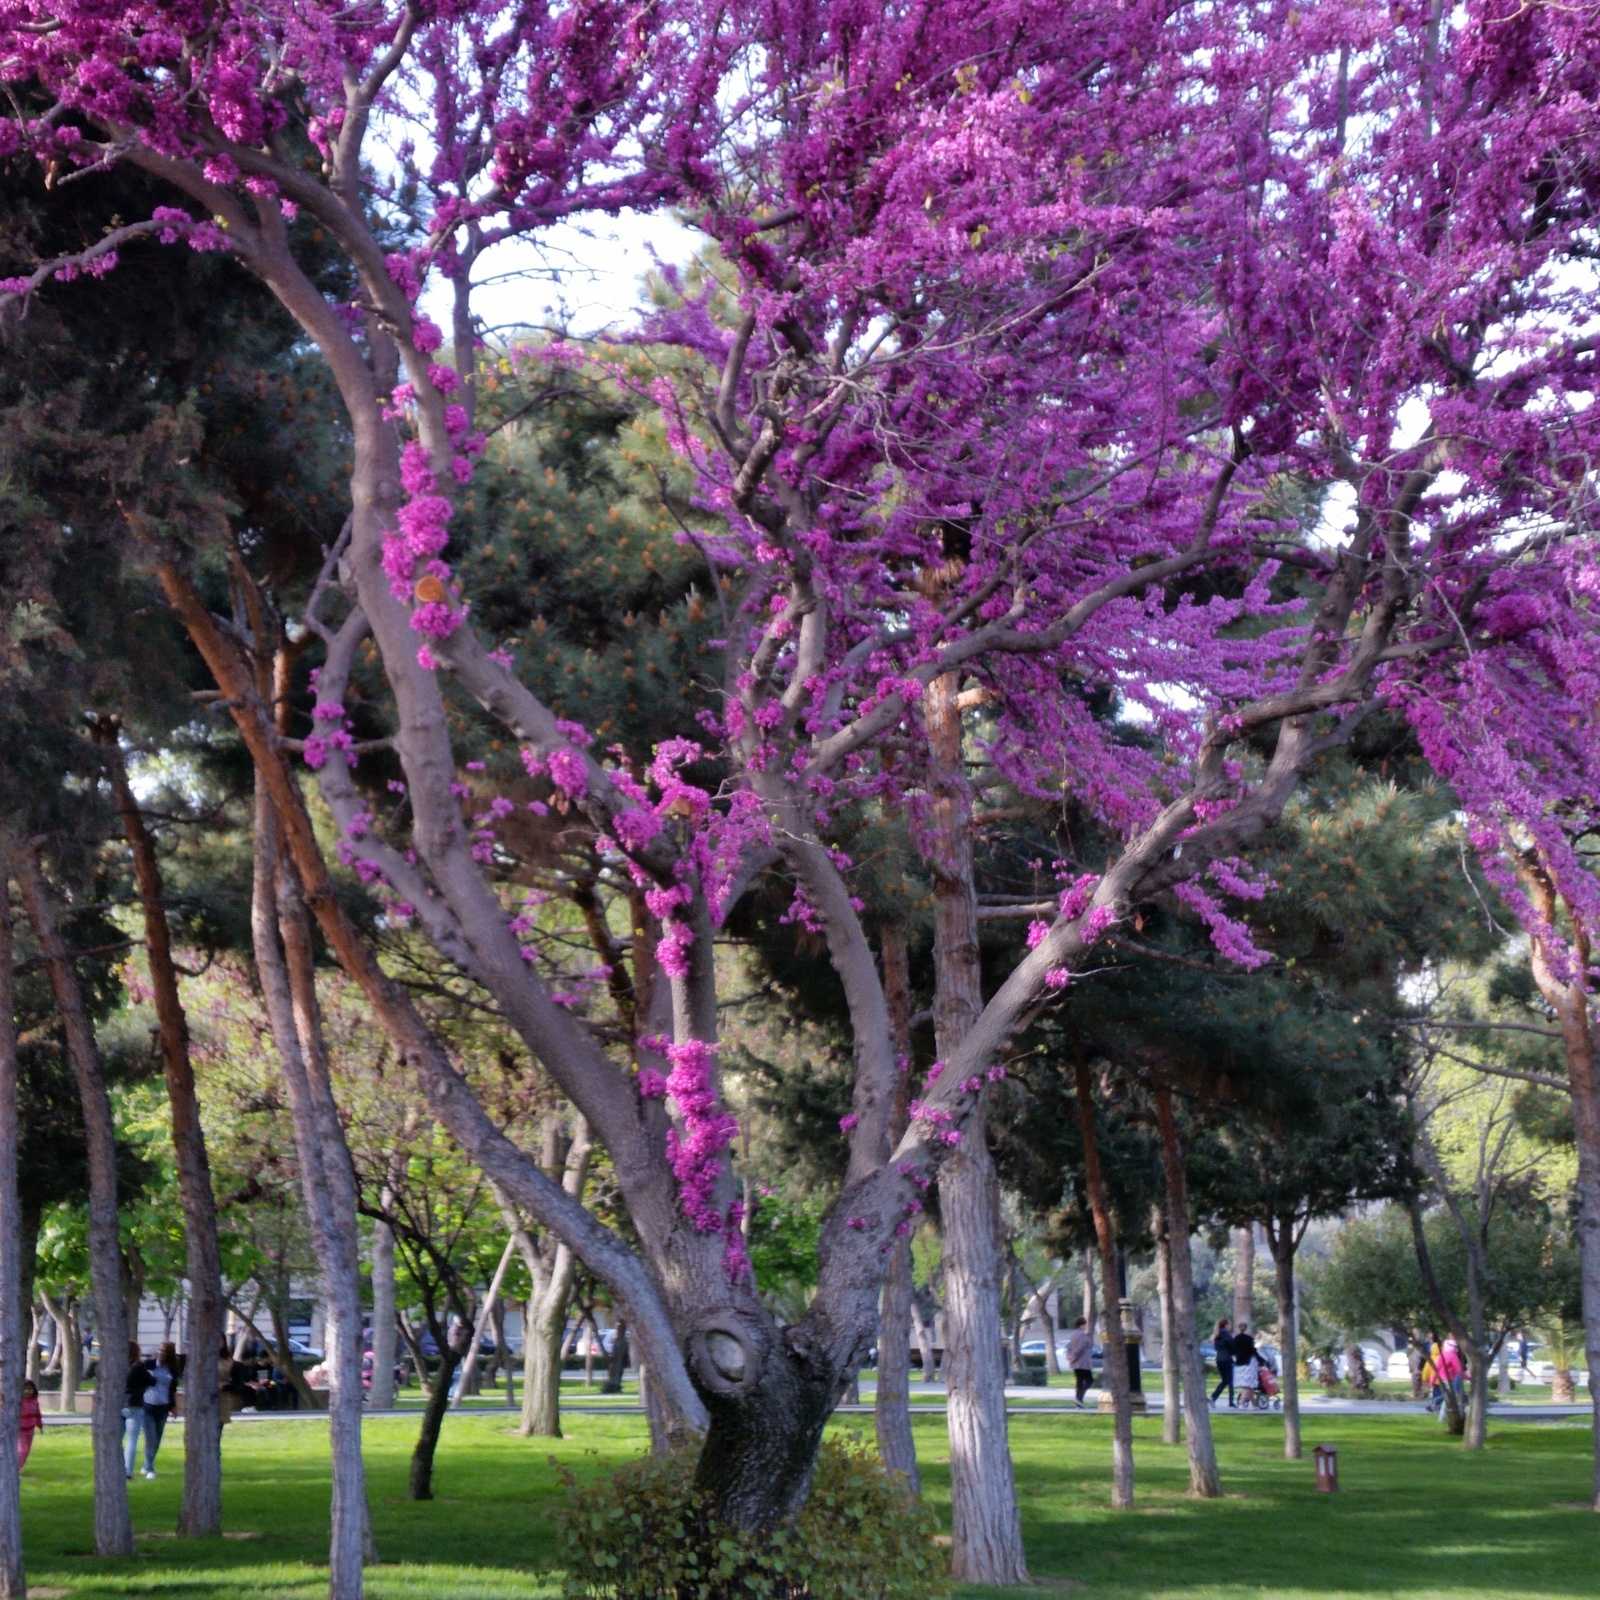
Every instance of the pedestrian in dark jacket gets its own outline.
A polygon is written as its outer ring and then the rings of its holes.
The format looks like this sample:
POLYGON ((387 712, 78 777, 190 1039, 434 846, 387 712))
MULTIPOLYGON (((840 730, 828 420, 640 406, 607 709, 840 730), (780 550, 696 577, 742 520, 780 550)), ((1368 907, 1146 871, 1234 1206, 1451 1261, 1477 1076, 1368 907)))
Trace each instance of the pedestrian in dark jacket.
POLYGON ((1229 1319, 1223 1318, 1216 1323, 1214 1335, 1214 1358, 1220 1381, 1211 1394, 1211 1402, 1214 1406, 1225 1388, 1228 1393, 1228 1403, 1231 1408, 1234 1404, 1234 1394, 1233 1379, 1235 1360, 1234 1338, 1231 1332, 1229 1319))
POLYGON ((124 1401, 121 1412, 124 1426, 124 1457, 126 1478, 132 1479, 137 1461, 139 1441, 144 1427, 144 1393, 149 1386, 151 1366, 141 1358, 140 1348, 136 1342, 130 1342, 129 1347, 124 1401))

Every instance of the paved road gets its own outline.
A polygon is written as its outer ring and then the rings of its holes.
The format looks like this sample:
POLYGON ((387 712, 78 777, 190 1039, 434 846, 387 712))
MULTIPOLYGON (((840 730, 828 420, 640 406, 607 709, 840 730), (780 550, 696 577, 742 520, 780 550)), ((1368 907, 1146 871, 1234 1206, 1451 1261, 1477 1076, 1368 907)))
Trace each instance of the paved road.
MULTIPOLYGON (((1364 1401, 1319 1395, 1302 1396, 1301 1411, 1303 1421, 1324 1415, 1427 1415, 1423 1403, 1407 1401, 1364 1401)), ((1097 1416, 1097 1391, 1092 1390, 1084 1408, 1055 1398, 1056 1392, 1027 1388, 1006 1389, 1009 1416, 1097 1416)), ((1589 1404, 1514 1404, 1490 1406, 1490 1420, 1505 1422, 1549 1422, 1588 1419, 1593 1415, 1589 1404)), ((643 1415, 643 1408, 632 1401, 587 1401, 563 1397, 562 1410, 574 1414, 611 1415, 643 1415)), ((318 1411, 236 1412, 230 1425, 258 1422, 313 1421, 327 1416, 318 1411)), ((914 1394, 910 1407, 913 1415, 944 1415, 947 1405, 940 1386, 934 1385, 926 1397, 914 1394)), ((58 1416, 46 1410, 44 1418, 46 1427, 88 1425, 92 1419, 87 1415, 58 1416)), ((416 1406, 366 1413, 370 1416, 421 1418, 421 1403, 416 1406)), ((474 1405, 455 1415, 515 1415, 508 1409, 486 1405, 474 1405)), ((1163 1411, 1163 1397, 1159 1390, 1146 1395, 1150 1414, 1163 1411)), ((872 1415, 872 1404, 838 1406, 843 1414, 872 1415)), ((1259 1413, 1275 1419, 1281 1412, 1259 1413)))

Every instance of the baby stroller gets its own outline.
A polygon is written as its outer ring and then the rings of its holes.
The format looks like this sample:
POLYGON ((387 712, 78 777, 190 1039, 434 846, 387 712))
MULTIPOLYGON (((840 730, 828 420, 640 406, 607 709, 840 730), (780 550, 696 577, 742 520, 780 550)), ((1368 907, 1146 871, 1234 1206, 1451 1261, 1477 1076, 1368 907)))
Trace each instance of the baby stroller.
POLYGON ((1264 1359, 1253 1363, 1255 1383, 1241 1390, 1240 1406, 1244 1409, 1254 1409, 1265 1411, 1282 1408, 1281 1393, 1276 1376, 1264 1359))

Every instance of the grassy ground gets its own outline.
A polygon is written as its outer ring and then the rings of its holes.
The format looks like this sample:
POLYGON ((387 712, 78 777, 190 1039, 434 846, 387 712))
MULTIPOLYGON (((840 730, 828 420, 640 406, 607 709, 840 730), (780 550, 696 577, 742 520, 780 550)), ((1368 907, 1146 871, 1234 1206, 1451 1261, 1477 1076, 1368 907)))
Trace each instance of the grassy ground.
MULTIPOLYGON (((1227 1499, 1203 1504, 1187 1499, 1183 1451, 1161 1446, 1155 1419, 1138 1424, 1139 1510, 1115 1515, 1108 1506, 1109 1430, 1098 1416, 1016 1418, 1011 1428, 1030 1562, 1045 1587, 1093 1600, 1513 1600, 1547 1600, 1600 1593, 1600 1518, 1579 1508, 1588 1484, 1588 1429, 1576 1426, 1500 1425, 1482 1455, 1466 1455, 1427 1419, 1407 1416, 1318 1418, 1308 1441, 1337 1445, 1343 1490, 1335 1497, 1315 1494, 1311 1465, 1281 1460, 1281 1423, 1270 1417, 1217 1418, 1227 1499)), ((32 1593, 72 1600, 314 1600, 323 1588, 328 1493, 321 1422, 235 1424, 225 1437, 226 1523, 234 1537, 199 1544, 171 1539, 181 1480, 181 1433, 169 1434, 158 1481, 131 1484, 140 1547, 133 1561, 104 1563, 93 1559, 88 1429, 47 1431, 24 1475, 23 1501, 32 1593)), ((449 1418, 437 1461, 435 1502, 413 1505, 403 1500, 405 1467, 416 1424, 409 1418, 379 1419, 367 1431, 372 1510, 382 1564, 370 1574, 373 1600, 552 1600, 553 1527, 566 1505, 558 1467, 592 1475, 642 1446, 639 1418, 574 1417, 565 1441, 516 1440, 503 1416, 449 1418)), ((941 1420, 915 1424, 928 1495, 948 1519, 947 1445, 941 1420)), ((972 1589, 963 1600, 1004 1593, 972 1589)), ((871 1428, 862 1417, 840 1426, 871 1428)))

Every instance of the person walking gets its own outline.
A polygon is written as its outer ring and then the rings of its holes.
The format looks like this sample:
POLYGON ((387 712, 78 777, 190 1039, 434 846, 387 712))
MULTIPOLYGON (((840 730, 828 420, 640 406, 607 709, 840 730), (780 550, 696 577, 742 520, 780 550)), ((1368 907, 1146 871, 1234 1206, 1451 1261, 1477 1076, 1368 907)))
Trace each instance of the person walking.
POLYGON ((1093 1379, 1092 1362, 1092 1339, 1087 1327, 1085 1318, 1078 1317, 1067 1337, 1066 1350, 1067 1363, 1074 1375, 1076 1386, 1076 1404, 1081 1408, 1093 1379))
POLYGON ((144 1437, 144 1476, 149 1480, 155 1480, 155 1460, 160 1447, 166 1422, 174 1407, 181 1366, 174 1344, 169 1341, 161 1346, 156 1360, 146 1369, 147 1384, 143 1392, 141 1405, 144 1437))
POLYGON ((1213 1338, 1214 1348, 1214 1361, 1220 1379, 1210 1398, 1211 1404, 1215 1406, 1224 1388, 1228 1393, 1228 1404, 1230 1408, 1234 1406, 1234 1340, 1228 1318, 1222 1318, 1216 1324, 1213 1338))
POLYGON ((1464 1369, 1456 1339, 1447 1336, 1443 1343, 1438 1364, 1438 1370, 1442 1381, 1449 1389, 1454 1398, 1456 1411, 1460 1413, 1465 1410, 1463 1378, 1464 1369))
POLYGON ((125 1395, 121 1413, 124 1425, 123 1439, 125 1475, 130 1481, 135 1473, 140 1436, 144 1426, 143 1396, 149 1385, 150 1365, 143 1360, 139 1345, 134 1341, 130 1341, 128 1351, 128 1367, 125 1385, 125 1395))
POLYGON ((19 1423, 19 1430, 16 1445, 17 1469, 20 1474, 28 1459, 35 1434, 43 1428, 42 1414, 37 1387, 31 1380, 23 1383, 19 1423))
POLYGON ((1241 1322, 1232 1337, 1233 1378, 1238 1390, 1238 1402, 1241 1407, 1252 1410, 1255 1406, 1259 1387, 1260 1355, 1247 1323, 1241 1322))

